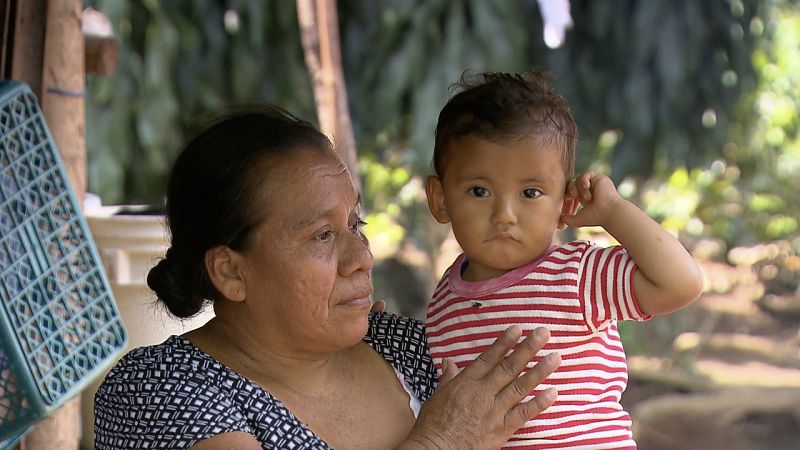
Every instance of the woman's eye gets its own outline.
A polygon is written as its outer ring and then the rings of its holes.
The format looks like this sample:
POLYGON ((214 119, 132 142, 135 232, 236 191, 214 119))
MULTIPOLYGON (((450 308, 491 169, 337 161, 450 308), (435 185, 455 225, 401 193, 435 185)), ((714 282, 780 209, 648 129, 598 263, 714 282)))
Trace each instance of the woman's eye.
POLYGON ((333 231, 329 230, 325 230, 315 236, 315 240, 319 242, 326 242, 332 239, 334 235, 333 231))
POLYGON ((365 225, 367 225, 367 222, 366 222, 360 218, 358 218, 356 222, 352 225, 351 226, 351 231, 355 233, 360 233, 365 225))
POLYGON ((469 193, 473 196, 478 197, 485 197, 489 195, 489 191, 485 188, 478 186, 469 189, 469 193))
POLYGON ((542 195, 542 191, 538 189, 534 188, 529 188, 522 191, 522 196, 526 198, 537 198, 542 195))

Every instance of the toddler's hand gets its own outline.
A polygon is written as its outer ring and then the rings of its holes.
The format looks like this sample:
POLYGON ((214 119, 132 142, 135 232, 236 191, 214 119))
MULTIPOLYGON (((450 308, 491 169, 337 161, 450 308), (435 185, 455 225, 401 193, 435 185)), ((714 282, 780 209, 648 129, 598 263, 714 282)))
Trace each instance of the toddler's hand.
POLYGON ((621 199, 612 180, 608 176, 587 171, 569 182, 566 189, 567 200, 573 202, 573 207, 561 216, 561 223, 570 227, 597 226, 605 226, 611 216, 615 203, 621 199), (582 205, 582 209, 577 209, 578 202, 582 205))

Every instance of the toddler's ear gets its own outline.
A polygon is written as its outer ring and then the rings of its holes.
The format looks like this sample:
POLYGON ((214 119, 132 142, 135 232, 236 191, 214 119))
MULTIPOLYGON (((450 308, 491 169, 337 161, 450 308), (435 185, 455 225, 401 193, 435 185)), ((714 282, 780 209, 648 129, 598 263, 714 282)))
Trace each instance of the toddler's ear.
POLYGON ((558 224, 558 229, 562 230, 567 228, 568 224, 564 220, 564 216, 574 216, 577 212, 580 205, 580 201, 576 198, 568 194, 564 198, 562 205, 561 213, 561 217, 558 224))
POLYGON ((444 201, 444 190, 440 179, 435 176, 429 176, 426 180, 426 192, 429 209, 438 222, 444 224, 450 221, 444 201))

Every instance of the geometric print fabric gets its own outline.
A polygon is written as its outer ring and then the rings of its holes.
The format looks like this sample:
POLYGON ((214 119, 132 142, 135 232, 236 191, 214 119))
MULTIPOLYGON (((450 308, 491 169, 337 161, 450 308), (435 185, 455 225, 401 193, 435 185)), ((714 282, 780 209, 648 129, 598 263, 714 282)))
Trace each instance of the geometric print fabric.
MULTIPOLYGON (((203 439, 225 432, 242 431, 254 435, 264 449, 331 449, 328 445, 311 431, 278 400, 261 387, 211 357, 180 336, 172 336, 162 344, 134 349, 110 371, 95 395, 95 447, 100 450, 113 449, 175 449, 188 447, 203 439)), ((363 340, 403 375, 412 390, 423 403, 432 393, 436 384, 435 368, 429 352, 423 324, 417 320, 383 312, 371 314, 369 330, 363 340)))

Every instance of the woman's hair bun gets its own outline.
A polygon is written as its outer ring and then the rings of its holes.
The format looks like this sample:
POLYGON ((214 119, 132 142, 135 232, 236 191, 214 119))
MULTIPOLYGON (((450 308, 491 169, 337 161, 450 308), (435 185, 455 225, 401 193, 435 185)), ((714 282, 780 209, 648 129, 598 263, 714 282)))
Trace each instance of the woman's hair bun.
POLYGON ((196 315, 202 311, 207 299, 196 293, 192 287, 194 283, 183 275, 180 269, 181 265, 176 262, 171 250, 150 270, 147 277, 147 283, 170 313, 180 318, 188 318, 196 315))

